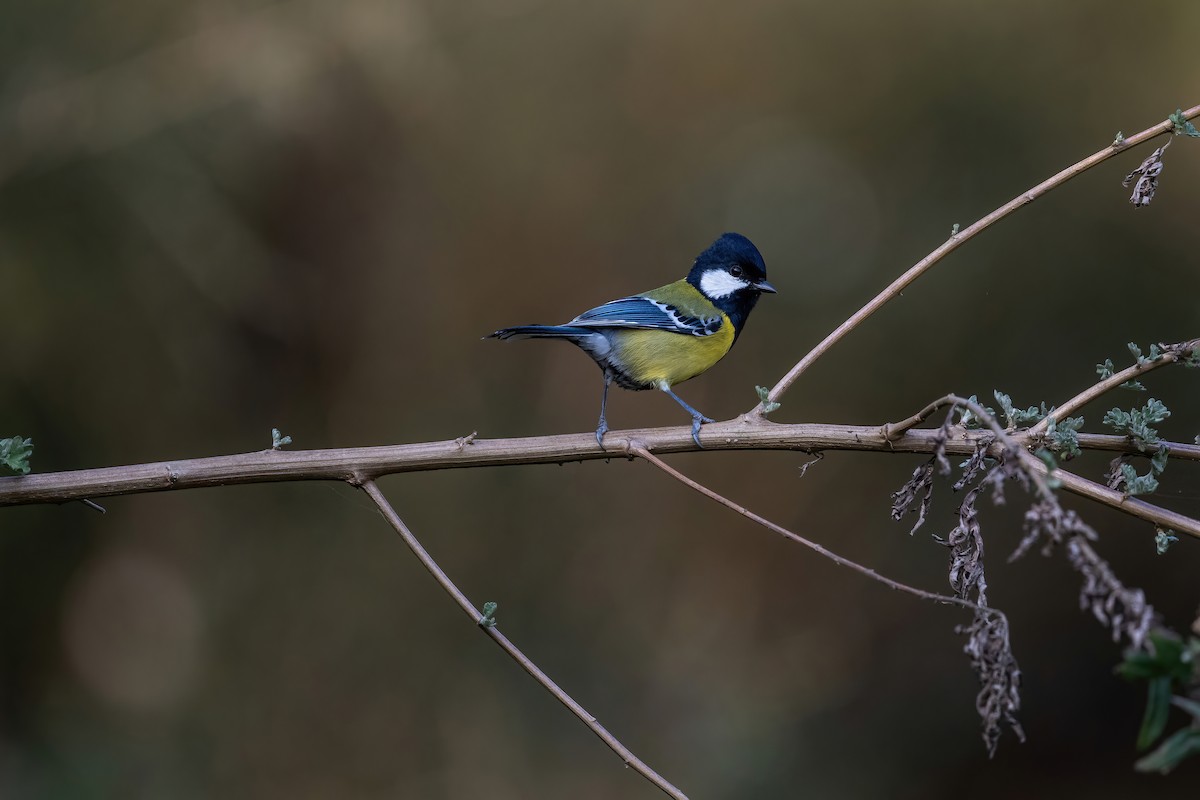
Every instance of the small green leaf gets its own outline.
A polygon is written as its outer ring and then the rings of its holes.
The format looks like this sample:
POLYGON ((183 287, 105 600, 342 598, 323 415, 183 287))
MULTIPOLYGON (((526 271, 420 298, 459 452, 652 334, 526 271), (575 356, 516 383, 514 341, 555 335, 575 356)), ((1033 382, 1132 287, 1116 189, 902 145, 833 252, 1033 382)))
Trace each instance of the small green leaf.
POLYGON ((0 465, 4 466, 18 474, 24 475, 29 473, 31 469, 29 461, 33 451, 33 443, 31 439, 23 439, 20 435, 8 438, 0 439, 0 465))
POLYGON ((1105 414, 1103 423, 1113 428, 1117 433, 1127 435, 1140 451, 1145 452, 1159 445, 1158 431, 1150 425, 1162 421, 1172 414, 1160 400, 1150 398, 1142 408, 1125 411, 1115 407, 1105 414))
POLYGON ((1011 419, 1015 411, 1013 404, 1009 395, 997 389, 993 391, 993 395, 1005 416, 1011 419))
POLYGON ((1178 109, 1167 118, 1171 121, 1174 127, 1174 134, 1195 138, 1200 138, 1200 131, 1190 121, 1185 118, 1181 109, 1178 109))
POLYGON ((1181 684, 1185 683, 1191 679, 1195 655, 1193 651, 1195 642, 1200 644, 1200 640, 1193 639, 1187 645, 1177 634, 1165 629, 1157 629, 1149 634, 1150 642, 1153 646, 1153 651, 1132 649, 1126 652, 1124 660, 1116 667, 1116 674, 1127 680, 1142 680, 1166 676, 1181 684))
POLYGON ((1136 746, 1138 750, 1144 750, 1151 746, 1161 735, 1165 728, 1170 708, 1171 688, 1172 684, 1170 676, 1161 676, 1150 680, 1148 684, 1147 703, 1141 727, 1139 731, 1136 746))
POLYGON ((1136 362, 1139 366, 1145 366, 1159 360, 1163 354, 1161 350, 1157 344, 1151 344, 1149 348, 1149 354, 1144 356, 1139 346, 1132 342, 1128 342, 1127 347, 1136 362))
POLYGON ((1113 408, 1104 415, 1102 423, 1120 432, 1127 432, 1131 418, 1130 413, 1118 408, 1113 408))
POLYGON ((1114 147, 1119 147, 1123 145, 1125 141, 1125 137, 1121 131, 1118 131, 1115 136, 1111 146, 1114 147))
POLYGON ((1121 465, 1120 470, 1124 480, 1124 494, 1130 496, 1150 494, 1158 490, 1159 482, 1151 473, 1139 476, 1130 464, 1126 463, 1121 465))
POLYGON ((1159 448, 1151 459, 1152 474, 1159 475, 1165 470, 1169 457, 1169 449, 1164 445, 1159 448))
POLYGON ((499 604, 493 601, 488 601, 483 604, 483 611, 482 615, 478 621, 478 624, 483 627, 494 627, 497 623, 495 616, 499 604))
POLYGON ((768 414, 780 408, 781 404, 769 400, 770 390, 765 387, 756 385, 755 389, 758 396, 763 407, 763 413, 768 414))
POLYGON ((286 436, 281 435, 281 431, 276 428, 271 428, 272 438, 272 450, 279 450, 284 446, 292 443, 292 438, 290 435, 286 436))
POLYGON ((1047 414, 1048 410, 1043 403, 1040 407, 1031 406, 1026 409, 1017 408, 1013 405, 1010 396, 998 390, 994 390, 994 395, 1006 418, 1008 428, 1012 429, 1039 421, 1047 414))
POLYGON ((1155 537, 1156 549, 1157 555, 1162 555, 1166 554, 1169 548, 1174 542, 1179 540, 1172 530, 1159 528, 1155 537))
MULTIPOLYGON (((961 410, 960 424, 965 428, 974 429, 982 427, 983 421, 977 418, 969 408, 964 406, 961 410)), ((982 406, 976 395, 972 394, 968 399, 969 402, 982 406)), ((987 413, 993 417, 997 416, 991 407, 984 407, 987 413)))
POLYGON ((1130 380, 1120 384, 1119 388, 1136 391, 1146 391, 1145 387, 1141 382, 1134 380, 1130 380))
POLYGON ((1162 421, 1169 417, 1171 413, 1161 401, 1151 398, 1146 404, 1142 413, 1147 422, 1152 423, 1157 423, 1162 421))
POLYGON ((1096 371, 1102 380, 1112 377, 1114 373, 1114 365, 1111 359, 1106 358, 1104 362, 1096 365, 1096 371))
POLYGON ((1135 769, 1141 772, 1156 772, 1167 774, 1189 756, 1200 754, 1200 729, 1188 727, 1177 731, 1169 737, 1155 750, 1135 763, 1135 769))
POLYGON ((960 230, 960 225, 957 223, 952 224, 951 237, 957 236, 960 230))
POLYGON ((1084 417, 1067 417, 1059 420, 1053 416, 1048 416, 1049 422, 1046 432, 1047 437, 1051 444, 1051 448, 1062 460, 1069 460, 1081 454, 1081 449, 1079 445, 1078 432, 1084 424, 1084 417))

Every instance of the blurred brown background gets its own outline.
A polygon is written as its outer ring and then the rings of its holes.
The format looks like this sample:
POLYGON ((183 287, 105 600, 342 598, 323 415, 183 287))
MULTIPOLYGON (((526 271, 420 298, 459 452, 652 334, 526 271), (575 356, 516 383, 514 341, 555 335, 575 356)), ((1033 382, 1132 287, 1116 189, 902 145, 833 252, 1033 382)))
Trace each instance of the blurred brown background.
MULTIPOLYGON (((565 345, 479 341, 500 325, 562 321, 593 304, 675 279, 719 232, 738 229, 759 244, 780 294, 765 299, 731 357, 680 394, 718 419, 742 412, 808 348, 894 276, 964 225, 1071 162, 1198 100, 1194 3, 757 2, 324 2, 27 0, 6 5, 0 32, 0 280, 4 302, 0 434, 33 437, 37 472, 262 449, 275 425, 307 448, 592 430, 601 380, 590 360, 565 345)), ((886 591, 697 498, 647 465, 614 462, 394 476, 381 483, 403 516, 474 601, 497 600, 502 629, 640 756, 697 798, 1195 797, 1198 762, 1165 779, 1131 771, 1142 692, 1110 674, 1119 652, 1076 604, 1077 581, 1060 558, 1003 563, 1019 536, 1020 508, 985 512, 991 601, 1009 610, 1025 679, 1025 746, 1008 736, 988 762, 973 706, 976 685, 953 629, 965 616, 886 591)), ((43 798, 173 797, 644 798, 659 797, 463 619, 359 493, 340 485, 291 483, 109 499, 104 517, 78 505, 5 509, 0 517, 0 796, 43 798)), ((1181 140, 1169 151, 1157 201, 1135 213, 1119 180, 1153 148, 1140 147, 1074 181, 959 251, 836 349, 794 387, 777 419, 865 423, 899 419, 946 391, 1059 402, 1087 384, 1105 355, 1126 363, 1125 342, 1178 341, 1200 330, 1197 205, 1200 143, 1181 140)), ((943 590, 946 552, 929 538, 952 527, 956 499, 940 484, 931 523, 914 537, 888 517, 889 499, 918 459, 834 452, 800 479, 801 453, 681 455, 673 463, 774 519, 895 577, 943 590)), ((1194 541, 1157 558, 1150 529, 1105 509, 1086 508, 1104 554, 1180 628, 1190 624, 1199 598, 1194 541)), ((1148 381, 1177 413, 1164 431, 1188 442, 1200 429, 1194 373, 1176 369, 1148 381)), ((615 392, 609 407, 613 428, 685 422, 667 397, 615 392)), ((1181 464, 1168 470, 1158 501, 1200 515, 1199 469, 1181 464)), ((1079 468, 1095 478, 1105 459, 1087 459, 1079 468)), ((1086 411, 1096 431, 1104 402, 1086 411)))

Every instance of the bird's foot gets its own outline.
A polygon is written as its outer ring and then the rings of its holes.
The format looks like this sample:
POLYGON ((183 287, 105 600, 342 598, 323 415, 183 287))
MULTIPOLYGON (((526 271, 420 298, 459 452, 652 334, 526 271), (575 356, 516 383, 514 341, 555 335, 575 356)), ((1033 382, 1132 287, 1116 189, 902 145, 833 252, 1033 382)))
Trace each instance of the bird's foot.
POLYGON ((699 448, 704 449, 699 437, 700 428, 702 424, 716 422, 712 419, 701 415, 695 415, 692 420, 692 430, 691 432, 693 440, 699 448))
POLYGON ((610 429, 605 418, 601 417, 595 433, 595 437, 598 445, 602 450, 604 449, 603 440, 604 435, 610 429))

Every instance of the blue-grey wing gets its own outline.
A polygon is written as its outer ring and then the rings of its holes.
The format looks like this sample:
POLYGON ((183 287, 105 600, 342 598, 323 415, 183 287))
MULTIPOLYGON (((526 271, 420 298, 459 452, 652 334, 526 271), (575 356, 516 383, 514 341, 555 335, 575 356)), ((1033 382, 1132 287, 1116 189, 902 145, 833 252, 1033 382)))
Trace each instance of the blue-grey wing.
POLYGON ((719 316, 705 318, 685 314, 673 305, 643 297, 635 296, 612 301, 585 312, 569 322, 569 326, 600 328, 652 329, 699 336, 707 336, 717 332, 723 324, 719 316))

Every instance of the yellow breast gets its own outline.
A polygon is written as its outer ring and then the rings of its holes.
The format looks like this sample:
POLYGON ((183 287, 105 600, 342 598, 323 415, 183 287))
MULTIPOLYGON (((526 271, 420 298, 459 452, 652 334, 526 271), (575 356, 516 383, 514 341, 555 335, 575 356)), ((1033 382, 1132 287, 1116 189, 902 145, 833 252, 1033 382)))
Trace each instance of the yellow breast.
POLYGON ((627 376, 637 382, 657 386, 663 385, 670 386, 697 376, 715 365, 730 349, 734 340, 733 325, 727 316, 722 315, 722 325, 718 331, 708 336, 694 336, 658 330, 634 330, 622 331, 614 339, 615 353, 627 376))

